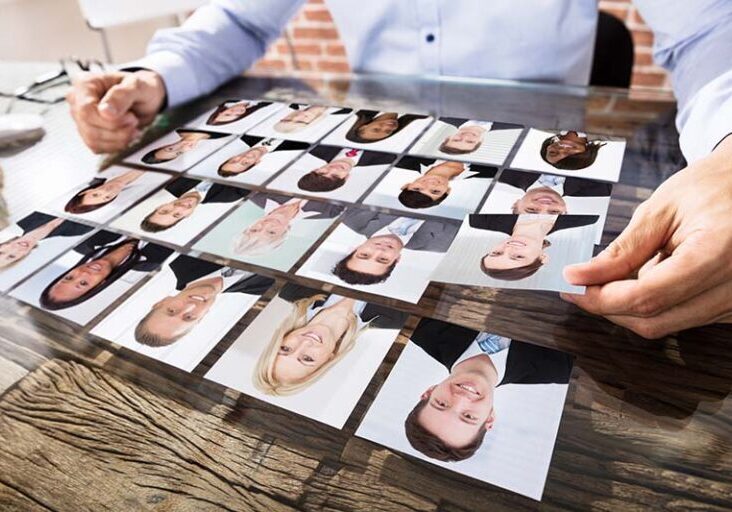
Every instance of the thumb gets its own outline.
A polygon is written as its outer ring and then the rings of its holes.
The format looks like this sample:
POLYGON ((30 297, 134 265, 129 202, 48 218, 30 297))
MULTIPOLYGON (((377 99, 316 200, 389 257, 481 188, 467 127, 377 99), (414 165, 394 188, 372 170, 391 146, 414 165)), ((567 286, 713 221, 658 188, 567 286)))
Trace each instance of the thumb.
POLYGON ((100 115, 104 118, 110 120, 118 119, 128 112, 136 101, 140 99, 141 91, 138 85, 137 79, 133 74, 129 74, 122 79, 119 83, 109 88, 101 100, 98 107, 100 115))
POLYGON ((634 214, 629 224, 623 231, 608 247, 589 262, 567 266, 564 270, 564 277, 569 283, 577 285, 596 285, 626 278, 635 272, 665 246, 669 233, 670 221, 669 208, 661 207, 648 202, 641 205, 634 214))

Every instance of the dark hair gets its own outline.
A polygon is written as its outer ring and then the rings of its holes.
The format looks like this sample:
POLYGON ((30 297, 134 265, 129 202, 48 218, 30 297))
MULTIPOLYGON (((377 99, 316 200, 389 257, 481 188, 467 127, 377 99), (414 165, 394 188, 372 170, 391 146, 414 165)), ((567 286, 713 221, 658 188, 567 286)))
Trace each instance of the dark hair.
POLYGON ((60 275, 43 290, 40 296, 39 302, 42 307, 47 310, 57 310, 72 307, 85 301, 93 297, 105 289, 121 277, 135 265, 140 261, 141 255, 139 247, 139 240, 133 239, 127 239, 110 247, 103 247, 85 256, 71 268, 60 275), (65 302, 54 300, 50 295, 51 289, 69 273, 76 268, 90 261, 96 260, 112 252, 122 246, 131 243, 136 244, 128 258, 123 261, 120 265, 112 269, 111 273, 102 282, 79 297, 65 302))
POLYGON ((568 156, 555 163, 551 163, 547 158, 547 152, 548 148, 552 143, 555 137, 553 136, 544 140, 541 147, 540 153, 543 160, 547 163, 558 169, 565 170, 578 170, 586 168, 592 165, 595 162, 599 149, 606 144, 600 141, 588 141, 585 146, 585 151, 578 154, 568 156))
POLYGON ((311 171, 300 178, 297 183, 298 188, 308 191, 315 192, 325 192, 334 190, 344 185, 346 179, 342 178, 323 176, 311 171))
POLYGON ((141 229, 147 232, 155 233, 166 230, 178 224, 183 218, 179 218, 172 224, 167 226, 153 222, 149 219, 155 214, 155 210, 144 218, 140 224, 141 229))
POLYGON ((100 184, 91 185, 78 192, 68 201, 64 207, 64 211, 75 214, 82 214, 97 210, 110 203, 116 199, 116 196, 108 201, 94 205, 86 205, 82 204, 83 198, 83 194, 89 191, 97 188, 103 185, 105 183, 98 183, 100 184))
POLYGON ((221 176, 226 178, 240 174, 241 174, 251 169, 256 163, 251 164, 241 171, 239 172, 228 171, 223 169, 223 166, 229 161, 227 160, 221 164, 218 168, 217 173, 221 176))
POLYGON ((484 258, 481 258, 480 263, 481 270, 490 277, 496 279, 510 281, 517 281, 531 276, 537 272, 543 265, 541 258, 538 258, 526 265, 519 267, 504 269, 490 269, 485 266, 484 262, 484 258))
POLYGON ((479 148, 482 142, 480 140, 476 143, 472 149, 460 149, 449 146, 448 142, 448 138, 446 138, 439 147, 439 151, 446 154, 465 154, 473 152, 479 148))
POLYGON ((392 273, 398 261, 397 259, 387 268, 386 272, 380 275, 364 273, 351 270, 347 266, 348 261, 355 255, 355 250, 354 250, 336 264, 332 270, 332 273, 348 284, 357 285, 366 285, 377 284, 385 281, 392 273))
POLYGON ((236 104, 242 102, 240 101, 233 100, 224 102, 218 105, 214 112, 209 116, 206 122, 207 125, 215 126, 224 125, 232 123, 239 121, 250 114, 251 110, 250 105, 247 106, 244 113, 237 116, 230 121, 216 121, 216 117, 222 112, 234 105, 228 105, 228 103, 236 104))
POLYGON ((448 446, 444 441, 421 425, 418 418, 421 412, 427 404, 428 399, 421 399, 408 415, 404 423, 406 436, 411 446, 418 451, 431 458, 446 462, 459 461, 472 457, 481 445, 487 431, 484 425, 481 426, 475 437, 468 445, 458 448, 448 446))
POLYGON ((162 159, 155 157, 155 153, 161 149, 171 144, 167 144, 167 145, 159 147, 150 151, 144 155, 141 159, 141 161, 147 164, 153 165, 165 162, 172 160, 173 159, 162 159))
POLYGON ((358 143, 366 144, 378 142, 394 135, 410 124, 413 121, 419 117, 407 114, 408 115, 397 116, 397 126, 393 132, 383 138, 375 140, 371 140, 365 139, 359 134, 359 130, 364 126, 374 121, 374 119, 378 116, 378 112, 372 111, 359 111, 356 113, 357 119, 348 131, 345 136, 347 140, 358 143))
POLYGON ((134 332, 134 336, 137 342, 144 345, 154 347, 161 347, 170 345, 182 337, 185 333, 173 337, 169 339, 164 338, 158 335, 153 334, 146 329, 145 324, 150 318, 154 311, 152 308, 139 322, 136 327, 134 332))
POLYGON ((429 196, 420 192, 405 189, 399 194, 398 199, 404 206, 415 209, 426 208, 440 204, 449 195, 447 192, 437 199, 433 199, 429 196))

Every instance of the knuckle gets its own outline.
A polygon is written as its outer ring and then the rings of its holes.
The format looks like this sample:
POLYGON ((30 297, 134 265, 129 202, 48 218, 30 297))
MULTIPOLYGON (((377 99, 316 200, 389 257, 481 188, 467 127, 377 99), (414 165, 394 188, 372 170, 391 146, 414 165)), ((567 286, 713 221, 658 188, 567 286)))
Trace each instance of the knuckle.
POLYGON ((631 330, 640 336, 647 339, 656 339, 664 337, 667 333, 660 324, 645 320, 639 322, 631 327, 631 330))
POLYGON ((662 312, 665 306, 659 298, 645 294, 642 294, 631 301, 631 312, 640 317, 647 318, 655 316, 662 312))

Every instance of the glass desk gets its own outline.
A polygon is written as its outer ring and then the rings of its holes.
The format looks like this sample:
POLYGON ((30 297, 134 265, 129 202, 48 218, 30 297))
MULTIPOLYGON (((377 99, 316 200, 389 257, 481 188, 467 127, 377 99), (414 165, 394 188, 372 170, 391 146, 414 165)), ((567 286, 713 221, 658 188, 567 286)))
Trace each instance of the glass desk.
MULTIPOLYGON (((496 290, 432 284, 417 305, 394 304, 413 315, 342 430, 331 428, 204 380, 202 376, 276 292, 271 289, 190 375, 90 336, 87 332, 9 298, 1 297, 0 376, 0 505, 3 510, 168 510, 494 510, 729 510, 732 503, 732 327, 709 326, 650 342, 561 301, 556 293, 496 290), (411 458, 359 438, 354 433, 421 315, 568 351, 577 358, 542 502, 537 502, 411 458)), ((603 243, 611 241, 627 223, 635 206, 648 196, 659 183, 684 165, 673 121, 676 105, 668 95, 474 80, 469 81, 367 76, 330 80, 323 76, 292 78, 253 76, 234 80, 209 97, 162 116, 145 137, 144 144, 214 106, 223 98, 267 98, 504 121, 542 128, 575 128, 629 139, 620 181, 614 188, 603 243)), ((0 154, 6 177, 4 193, 13 216, 20 216, 94 173, 95 159, 82 149, 63 104, 49 112, 55 129, 24 154, 0 154)), ((7 81, 31 69, 17 64, 0 64, 7 81)), ((328 290, 339 288, 298 277, 289 280, 328 290)), ((285 274, 263 270, 283 284, 285 274)))

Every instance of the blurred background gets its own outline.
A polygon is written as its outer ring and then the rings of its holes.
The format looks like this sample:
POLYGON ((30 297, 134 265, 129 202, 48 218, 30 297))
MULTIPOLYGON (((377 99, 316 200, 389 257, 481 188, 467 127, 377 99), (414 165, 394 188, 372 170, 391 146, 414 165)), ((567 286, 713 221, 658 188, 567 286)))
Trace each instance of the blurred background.
MULTIPOLYGON (((102 8, 112 0, 0 0, 0 60, 21 60, 54 61, 61 57, 74 56, 86 59, 91 58, 107 61, 104 43, 106 38, 109 60, 114 63, 122 63, 139 57, 144 54, 147 41, 158 28, 174 26, 180 22, 193 5, 205 2, 193 0, 169 1, 177 5, 179 14, 154 15, 140 19, 132 19, 114 7, 102 8), (110 23, 102 33, 89 27, 87 22, 95 8, 110 15, 100 23, 110 23)), ((340 75, 349 71, 344 48, 324 0, 309 0, 287 27, 282 37, 273 44, 265 56, 255 66, 255 70, 283 72, 295 69, 340 75)), ((653 35, 629 0, 600 0, 600 9, 622 20, 631 32, 635 47, 635 62, 632 75, 631 88, 638 90, 645 88, 671 90, 667 74, 652 63, 653 35)), ((140 2, 124 2, 139 12, 140 2)))

